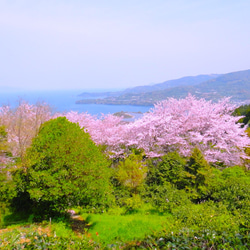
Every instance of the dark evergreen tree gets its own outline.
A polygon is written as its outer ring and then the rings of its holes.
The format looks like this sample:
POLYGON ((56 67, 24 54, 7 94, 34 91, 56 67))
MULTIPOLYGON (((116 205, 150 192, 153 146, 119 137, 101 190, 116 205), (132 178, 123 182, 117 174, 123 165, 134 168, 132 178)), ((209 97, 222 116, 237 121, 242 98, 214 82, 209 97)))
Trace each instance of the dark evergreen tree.
POLYGON ((208 187, 208 182, 211 177, 212 177, 213 173, 212 167, 208 164, 200 150, 198 148, 194 148, 193 152, 188 161, 185 168, 185 180, 186 190, 187 190, 192 194, 192 198, 195 200, 204 199, 208 193, 209 192, 208 187))

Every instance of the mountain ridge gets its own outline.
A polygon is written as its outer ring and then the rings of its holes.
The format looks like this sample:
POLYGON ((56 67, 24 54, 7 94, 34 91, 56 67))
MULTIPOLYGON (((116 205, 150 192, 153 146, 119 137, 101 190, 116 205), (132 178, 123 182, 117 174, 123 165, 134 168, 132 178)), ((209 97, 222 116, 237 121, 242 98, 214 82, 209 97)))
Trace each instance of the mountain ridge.
POLYGON ((128 88, 122 91, 117 91, 97 92, 92 92, 94 93, 86 92, 79 94, 79 96, 84 97, 101 97, 105 96, 107 97, 112 96, 116 96, 129 93, 141 93, 162 90, 169 88, 180 86, 183 86, 196 85, 204 81, 212 79, 217 77, 221 75, 219 74, 210 74, 208 75, 204 74, 200 74, 202 75, 192 76, 186 76, 181 78, 170 80, 165 81, 161 83, 157 83, 155 84, 138 86, 130 88, 128 88))
POLYGON ((136 105, 151 106, 158 101, 164 100, 169 97, 180 98, 185 98, 190 93, 200 98, 216 101, 224 97, 232 96, 232 100, 236 102, 243 102, 250 101, 250 70, 244 70, 242 71, 232 72, 225 74, 216 74, 206 75, 190 76, 168 81, 158 84, 152 85, 154 90, 152 91, 145 91, 145 89, 149 90, 151 86, 140 86, 129 89, 103 98, 93 99, 83 99, 75 103, 82 104, 93 103, 97 104, 130 105, 136 105))

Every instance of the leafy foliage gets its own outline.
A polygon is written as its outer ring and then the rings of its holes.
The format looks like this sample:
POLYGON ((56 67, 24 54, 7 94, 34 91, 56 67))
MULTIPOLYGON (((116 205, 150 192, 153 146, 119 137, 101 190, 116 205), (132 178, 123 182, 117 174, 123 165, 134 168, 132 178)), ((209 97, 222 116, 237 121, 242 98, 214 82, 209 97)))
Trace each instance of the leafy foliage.
POLYGON ((24 105, 15 111, 16 117, 6 107, 1 110, 2 119, 10 114, 11 119, 6 119, 6 127, 0 126, 0 182, 1 227, 24 218, 29 222, 50 217, 60 214, 63 224, 58 226, 57 235, 34 233, 19 233, 4 237, 0 242, 1 246, 8 246, 12 249, 25 248, 37 248, 60 249, 120 247, 124 249, 139 248, 218 249, 222 248, 249 249, 250 212, 250 172, 244 166, 231 166, 237 163, 247 165, 246 154, 249 154, 249 138, 240 124, 236 124, 239 117, 230 116, 233 109, 227 98, 216 104, 189 96, 181 100, 170 99, 157 104, 155 108, 134 123, 126 124, 122 123, 120 118, 109 115, 98 119, 85 113, 79 114, 71 112, 52 120, 51 114, 43 113, 46 109, 42 109, 40 118, 36 108, 24 105), (82 213, 87 213, 86 221, 81 222, 83 236, 76 238, 70 228, 65 229, 64 224, 67 220, 66 211, 75 206, 82 213), (9 165, 9 148, 14 155, 13 166, 9 165), (113 227, 110 220, 121 221, 121 225, 113 227), (88 216, 92 212, 102 212, 102 215, 88 216), (14 214, 6 214, 10 204, 14 214), (107 156, 113 158, 112 168, 107 156), (42 119, 47 120, 39 129, 42 119), (104 243, 104 245, 94 243, 93 240, 104 243), (156 232, 149 232, 148 225, 156 232), (135 228, 137 234, 128 228, 135 228), (149 207, 145 213, 139 212, 149 207), (121 232, 126 238, 119 237, 121 232), (104 225, 103 220, 109 217, 104 225), (160 223, 164 219, 164 226, 160 223))
POLYGON ((185 227, 177 231, 172 231, 168 230, 160 232, 158 232, 153 235, 148 235, 144 240, 140 241, 134 241, 127 244, 122 244, 123 246, 125 245, 124 249, 203 249, 207 250, 228 249, 239 249, 248 250, 250 245, 250 240, 249 235, 242 230, 234 233, 229 233, 225 231, 221 233, 208 229, 202 230, 193 230, 185 227))
POLYGON ((207 163, 199 149, 195 148, 192 154, 188 160, 182 157, 176 152, 170 153, 164 156, 160 162, 155 166, 151 163, 150 169, 146 183, 147 185, 147 195, 151 201, 161 212, 166 211, 171 212, 176 207, 191 203, 191 201, 198 202, 208 198, 210 194, 209 185, 209 181, 213 174, 212 167, 207 163))
POLYGON ((209 180, 212 176, 213 172, 211 167, 204 158, 201 152, 198 148, 195 148, 192 154, 189 159, 185 168, 185 178, 184 178, 187 190, 192 193, 192 198, 195 200, 200 200, 205 199, 209 192, 208 187, 208 182, 209 180))
POLYGON ((137 209, 143 204, 140 194, 144 187, 144 182, 147 175, 147 168, 145 163, 143 160, 143 156, 141 152, 137 150, 133 150, 135 151, 125 159, 119 161, 117 165, 114 170, 113 184, 115 189, 115 193, 116 199, 118 204, 125 206, 128 211, 132 210, 137 209))
POLYGON ((3 218, 8 212, 9 200, 13 197, 15 196, 15 192, 14 187, 10 173, 11 166, 12 162, 11 158, 11 154, 9 151, 8 140, 8 135, 4 126, 0 126, 0 225, 4 224, 3 223, 3 218))
POLYGON ((186 187, 183 183, 185 175, 185 171, 184 168, 186 164, 186 160, 182 157, 176 152, 170 152, 162 157, 160 161, 155 161, 157 160, 153 159, 149 162, 149 171, 147 180, 146 184, 150 186, 153 185, 158 185, 156 186, 162 185, 166 182, 169 182, 173 184, 179 189, 186 187))
POLYGON ((236 109, 235 110, 233 114, 233 115, 238 116, 243 116, 239 121, 239 122, 244 124, 246 125, 247 123, 249 127, 250 125, 250 104, 248 105, 243 105, 239 107, 236 109))
POLYGON ((90 241, 86 236, 80 237, 74 236, 72 233, 67 236, 57 236, 56 230, 52 235, 46 232, 38 232, 42 230, 38 227, 38 230, 31 229, 27 232, 23 232, 18 230, 12 230, 11 233, 6 233, 1 237, 0 246, 1 249, 11 250, 28 249, 46 249, 55 250, 60 249, 65 250, 72 249, 70 250, 87 249, 98 249, 100 244, 90 241))
POLYGON ((145 200, 150 202, 161 212, 171 212, 174 208, 191 202, 188 196, 184 190, 179 190, 185 188, 185 184, 184 180, 185 176, 185 170, 186 160, 182 157, 176 152, 172 152, 162 157, 161 161, 157 161, 153 158, 149 163, 149 170, 148 175, 146 181, 146 190, 145 200))
POLYGON ((241 167, 235 166, 236 167, 224 169, 222 173, 221 172, 220 181, 215 182, 213 187, 210 188, 212 193, 210 198, 217 202, 221 202, 227 206, 227 210, 234 214, 239 216, 239 221, 241 221, 243 227, 250 229, 250 214, 249 210, 250 204, 250 172, 246 170, 241 167))
POLYGON ((118 165, 118 169, 116 173, 116 178, 117 176, 118 181, 128 188, 135 189, 140 186, 143 182, 146 176, 147 171, 147 167, 143 164, 141 155, 133 153, 127 158, 123 161, 121 161, 118 165))
POLYGON ((42 214, 49 214, 53 211, 63 212, 67 208, 74 205, 80 205, 97 209, 100 207, 103 209, 108 205, 111 189, 109 183, 110 171, 108 167, 109 163, 97 147, 92 141, 87 133, 76 124, 69 122, 65 117, 61 117, 44 123, 40 130, 38 135, 33 141, 31 146, 28 150, 20 173, 18 174, 25 176, 20 181, 24 191, 28 193, 32 202, 32 207, 36 209, 35 213, 42 214))

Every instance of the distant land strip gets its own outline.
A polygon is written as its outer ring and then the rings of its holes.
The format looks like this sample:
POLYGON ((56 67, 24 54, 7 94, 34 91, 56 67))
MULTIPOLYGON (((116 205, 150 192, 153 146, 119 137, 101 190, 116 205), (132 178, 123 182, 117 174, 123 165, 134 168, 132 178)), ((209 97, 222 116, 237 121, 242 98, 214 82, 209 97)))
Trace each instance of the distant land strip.
POLYGON ((127 89, 123 91, 115 92, 98 93, 102 98, 97 98, 97 93, 83 93, 78 96, 84 98, 75 102, 77 104, 95 104, 118 105, 150 106, 152 106, 157 102, 171 97, 178 98, 185 98, 190 93, 200 98, 203 98, 207 100, 217 101, 224 97, 231 97, 232 101, 242 104, 246 103, 250 103, 250 70, 241 71, 218 75, 213 74, 211 75, 204 75, 184 77, 179 79, 167 81, 162 83, 148 86, 140 86, 133 88, 127 89))

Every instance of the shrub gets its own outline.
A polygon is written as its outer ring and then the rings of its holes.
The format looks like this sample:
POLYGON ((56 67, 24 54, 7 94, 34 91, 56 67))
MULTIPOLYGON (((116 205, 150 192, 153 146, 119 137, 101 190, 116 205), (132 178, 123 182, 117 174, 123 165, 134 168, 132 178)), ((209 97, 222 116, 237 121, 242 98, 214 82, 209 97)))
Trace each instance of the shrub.
POLYGON ((170 182, 166 182, 163 184, 158 186, 154 186, 150 188, 148 192, 149 200, 159 211, 160 212, 172 212, 173 210, 174 209, 184 205, 191 204, 191 202, 185 190, 179 190, 172 186, 170 182))
POLYGON ((221 182, 218 182, 214 187, 210 198, 217 202, 220 202, 226 205, 228 210, 229 211, 238 216, 238 220, 240 220, 243 226, 250 229, 250 214, 249 210, 250 204, 250 172, 245 170, 241 167, 237 166, 223 170, 221 177, 221 182))
POLYGON ((123 161, 122 161, 118 164, 118 168, 116 173, 116 177, 119 182, 126 187, 136 192, 137 188, 142 185, 147 173, 147 167, 143 164, 141 155, 133 153, 127 158, 123 161))
POLYGON ((38 135, 33 141, 31 146, 27 151, 23 164, 20 171, 16 173, 17 188, 22 188, 21 199, 28 193, 33 208, 33 212, 40 216, 53 214, 55 212, 63 212, 67 208, 76 205, 81 205, 89 209, 94 207, 94 210, 103 209, 109 204, 111 195, 111 189, 109 181, 110 175, 109 163, 96 145, 92 141, 87 133, 76 124, 70 122, 64 117, 61 117, 44 123, 41 128, 38 135))
POLYGON ((194 148, 194 149, 185 167, 185 174, 184 181, 186 190, 190 193, 193 200, 197 201, 204 200, 208 194, 209 193, 208 184, 209 180, 212 176, 213 173, 212 168, 207 162, 201 152, 198 148, 194 148))
POLYGON ((172 152, 163 156, 160 161, 156 162, 153 158, 149 163, 149 172, 147 178, 146 183, 148 186, 152 186, 157 185, 157 186, 162 185, 166 182, 169 182, 176 186, 179 189, 185 188, 185 183, 182 181, 184 181, 185 173, 184 168, 186 164, 186 160, 182 157, 176 152, 172 152))

